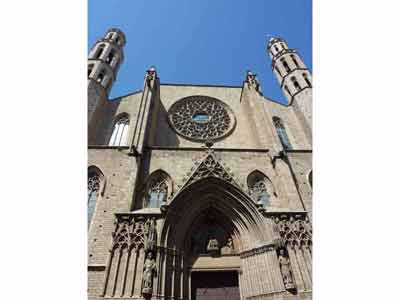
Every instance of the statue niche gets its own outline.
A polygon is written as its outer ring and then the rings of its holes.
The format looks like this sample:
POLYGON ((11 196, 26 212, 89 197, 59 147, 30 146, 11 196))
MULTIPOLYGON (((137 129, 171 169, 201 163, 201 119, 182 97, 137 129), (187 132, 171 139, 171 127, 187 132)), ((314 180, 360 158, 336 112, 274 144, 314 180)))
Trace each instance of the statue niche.
POLYGON ((222 225, 218 223, 217 218, 211 214, 201 221, 195 228, 192 232, 191 237, 191 252, 193 256, 205 256, 209 255, 213 256, 222 255, 229 255, 234 253, 233 241, 230 233, 222 225))
POLYGON ((153 292, 153 277, 157 275, 156 263, 154 258, 157 250, 156 248, 157 240, 157 235, 156 222, 154 217, 147 220, 145 224, 145 237, 146 235, 145 243, 145 247, 146 257, 144 263, 143 270, 143 274, 142 281, 143 279, 142 294, 145 296, 151 296, 153 292))

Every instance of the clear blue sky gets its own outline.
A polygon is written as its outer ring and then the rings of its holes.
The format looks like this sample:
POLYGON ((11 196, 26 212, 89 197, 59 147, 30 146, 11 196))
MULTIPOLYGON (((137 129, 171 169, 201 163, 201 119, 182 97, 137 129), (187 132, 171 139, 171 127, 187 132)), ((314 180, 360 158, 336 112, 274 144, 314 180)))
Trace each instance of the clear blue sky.
POLYGON ((110 94, 110 99, 138 90, 142 88, 145 71, 151 64, 156 66, 161 83, 178 83, 224 85, 242 85, 246 70, 250 69, 257 73, 265 96, 282 102, 286 101, 270 68, 270 60, 265 51, 267 35, 281 36, 287 41, 290 47, 297 49, 307 66, 312 70, 312 15, 311 0, 254 0, 250 1, 216 0, 89 0, 89 16, 88 47, 91 48, 96 40, 102 37, 109 27, 117 27, 125 33, 127 41, 124 51, 125 59, 110 94))

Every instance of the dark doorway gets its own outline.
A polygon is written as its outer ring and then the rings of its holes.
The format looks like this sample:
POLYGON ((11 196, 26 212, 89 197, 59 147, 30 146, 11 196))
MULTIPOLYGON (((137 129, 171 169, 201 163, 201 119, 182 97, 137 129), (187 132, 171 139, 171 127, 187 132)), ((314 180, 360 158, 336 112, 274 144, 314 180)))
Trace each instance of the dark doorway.
POLYGON ((232 300, 240 300, 240 294, 238 284, 238 277, 237 272, 232 271, 230 272, 191 272, 191 300, 223 300, 227 299, 232 300))

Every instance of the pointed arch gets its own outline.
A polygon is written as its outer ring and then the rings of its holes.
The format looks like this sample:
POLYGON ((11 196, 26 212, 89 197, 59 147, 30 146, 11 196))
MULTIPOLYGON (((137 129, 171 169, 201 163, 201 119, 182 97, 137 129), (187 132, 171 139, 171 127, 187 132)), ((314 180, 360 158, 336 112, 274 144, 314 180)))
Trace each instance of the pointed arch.
POLYGON ((169 174, 163 170, 159 169, 150 174, 146 182, 146 189, 144 202, 143 207, 149 207, 158 208, 166 204, 168 200, 171 196, 173 192, 173 183, 171 178, 169 174))
POLYGON ((256 204, 263 207, 267 207, 271 204, 271 200, 277 196, 275 188, 271 180, 265 174, 258 170, 254 170, 248 175, 247 180, 248 191, 250 196, 256 204))
POLYGON ((105 184, 105 177, 102 171, 96 166, 88 166, 87 186, 88 190, 88 201, 87 205, 88 205, 87 209, 88 215, 88 226, 90 226, 91 221, 95 211, 98 200, 98 198, 104 194, 105 184))
POLYGON ((165 295, 172 295, 177 296, 177 289, 172 288, 180 281, 184 299, 188 299, 190 291, 190 270, 198 262, 207 260, 210 268, 218 268, 218 263, 210 261, 207 257, 215 255, 220 252, 222 256, 223 249, 231 251, 229 259, 239 266, 242 253, 260 248, 273 249, 274 245, 273 233, 268 221, 260 212, 255 204, 240 187, 219 177, 209 176, 195 181, 184 187, 175 195, 166 209, 164 221, 161 225, 159 244, 162 251, 161 267, 165 270, 170 270, 175 264, 180 266, 176 274, 181 279, 175 280, 174 271, 165 271, 165 295), (203 251, 195 252, 193 248, 194 244, 198 247, 206 247, 203 251), (210 215, 214 221, 209 222, 210 215), (211 230, 208 226, 211 222, 211 230), (210 231, 214 234, 206 234, 210 231))
POLYGON ((183 249, 189 230, 199 215, 210 209, 214 211, 231 226, 232 232, 234 236, 240 237, 240 245, 237 247, 242 250, 272 241, 272 234, 267 228, 264 217, 262 216, 253 200, 246 195, 240 188, 222 179, 215 177, 208 177, 197 181, 184 188, 173 198, 168 207, 163 227, 160 238, 160 244, 168 248, 175 247, 178 249, 183 249))
POLYGON ((308 176, 308 182, 312 190, 313 186, 313 176, 312 172, 314 171, 310 170, 308 176))

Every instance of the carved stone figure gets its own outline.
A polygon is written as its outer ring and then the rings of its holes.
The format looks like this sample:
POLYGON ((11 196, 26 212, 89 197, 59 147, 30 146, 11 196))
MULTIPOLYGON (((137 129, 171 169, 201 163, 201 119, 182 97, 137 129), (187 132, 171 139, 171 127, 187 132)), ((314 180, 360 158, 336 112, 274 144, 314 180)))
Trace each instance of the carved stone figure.
POLYGON ((291 270, 290 262, 288 256, 287 258, 283 249, 282 248, 279 252, 278 258, 284 283, 286 289, 291 290, 289 289, 294 289, 295 287, 291 270))
POLYGON ((154 251, 156 247, 157 239, 157 235, 156 222, 154 217, 152 218, 147 220, 145 228, 146 238, 145 250, 148 251, 154 251))
POLYGON ((219 251, 219 245, 218 240, 213 237, 211 238, 210 238, 208 243, 207 246, 207 250, 208 252, 212 252, 214 253, 219 251))
POLYGON ((233 252, 233 243, 232 238, 229 237, 225 245, 221 250, 222 254, 232 254, 233 252))
POLYGON ((261 93, 260 84, 256 76, 256 74, 253 74, 251 71, 247 71, 246 81, 250 84, 248 85, 250 85, 254 87, 256 91, 261 93))
POLYGON ((145 294, 152 294, 153 288, 153 275, 155 275, 157 271, 156 268, 156 264, 154 258, 153 260, 152 252, 148 252, 146 259, 144 263, 143 278, 143 286, 142 293, 145 294))
POLYGON ((228 238, 228 240, 226 246, 227 248, 232 249, 233 249, 233 242, 232 238, 228 238))

